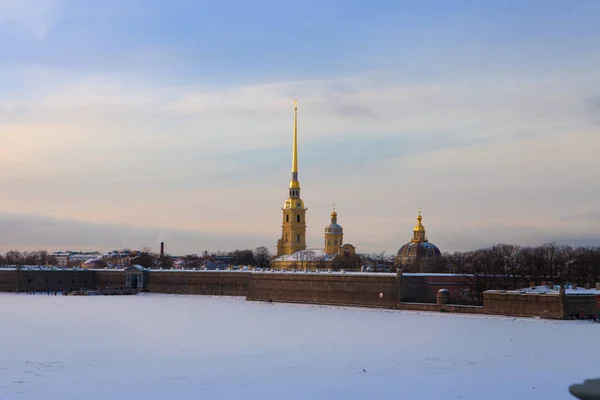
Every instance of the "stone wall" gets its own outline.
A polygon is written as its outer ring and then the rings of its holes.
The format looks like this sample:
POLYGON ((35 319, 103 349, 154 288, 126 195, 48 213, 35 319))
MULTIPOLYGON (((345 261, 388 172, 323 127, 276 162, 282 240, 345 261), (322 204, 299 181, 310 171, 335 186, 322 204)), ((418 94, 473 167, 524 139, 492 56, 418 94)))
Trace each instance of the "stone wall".
POLYGON ((165 293, 208 295, 218 295, 245 296, 248 292, 249 276, 250 272, 223 272, 201 271, 174 271, 166 270, 164 271, 150 271, 147 276, 146 289, 151 292, 165 293))
POLYGON ((17 283, 16 275, 16 271, 11 269, 0 269, 0 292, 12 292, 16 291, 17 283))
POLYGON ((562 298, 559 294, 527 294, 504 292, 484 292, 484 307, 489 314, 506 315, 550 318, 553 319, 563 319, 574 313, 590 315, 599 313, 598 312, 594 295, 567 295, 562 298))
POLYGON ((109 289, 125 288, 126 282, 126 275, 124 270, 93 270, 94 274, 96 278, 96 285, 98 289, 111 288, 109 289))
POLYGON ((397 281, 395 276, 348 274, 325 274, 255 273, 250 276, 247 300, 254 300, 322 304, 393 308, 397 306, 397 281))
POLYGON ((450 304, 442 305, 426 303, 409 303, 403 302, 398 305, 398 309, 403 310, 417 311, 440 312, 457 313, 480 314, 489 314, 488 310, 481 306, 476 306, 460 305, 450 304))
MULTIPOLYGON (((425 274, 404 274, 400 285, 403 295, 402 302, 398 303, 398 282, 395 274, 325 273, 255 273, 236 271, 192 271, 154 270, 147 273, 146 287, 148 291, 157 293, 247 296, 247 300, 269 301, 390 308, 410 310, 519 316, 529 317, 534 316, 557 319, 566 318, 575 313, 589 315, 598 313, 598 295, 569 295, 562 297, 557 294, 525 294, 512 292, 490 291, 484 293, 484 307, 459 305, 461 290, 466 287, 463 277, 455 275, 425 274), (435 305, 435 296, 440 288, 448 289, 451 294, 450 305, 435 305)), ((8 269, 0 271, 0 291, 60 291, 80 289, 121 288, 125 286, 125 270, 45 270, 27 269, 19 271, 8 269)))
POLYGON ((592 295, 567 295, 564 299, 564 317, 568 319, 571 314, 585 315, 596 315, 600 310, 596 300, 596 296, 592 295))
POLYGON ((77 290, 82 288, 91 289, 96 289, 95 275, 92 271, 82 270, 22 270, 15 271, 17 284, 17 289, 21 292, 44 292, 48 291, 53 292, 55 291, 60 292, 70 290, 77 290))

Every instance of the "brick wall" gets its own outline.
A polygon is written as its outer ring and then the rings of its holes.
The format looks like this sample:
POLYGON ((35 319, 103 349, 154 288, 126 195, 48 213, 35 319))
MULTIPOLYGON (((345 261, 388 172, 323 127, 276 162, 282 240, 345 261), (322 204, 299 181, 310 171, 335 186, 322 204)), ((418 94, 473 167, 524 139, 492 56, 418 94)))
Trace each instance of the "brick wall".
POLYGON ((524 294, 516 293, 484 292, 484 307, 486 311, 492 314, 503 315, 526 316, 537 316, 546 318, 557 319, 567 318, 571 314, 576 313, 580 314, 583 313, 588 315, 598 313, 595 299, 593 295, 567 295, 562 302, 559 294, 524 294))
POLYGON ((124 288, 126 284, 126 274, 124 270, 93 270, 94 274, 96 278, 96 285, 98 289, 110 288, 113 289, 120 288, 124 288))
POLYGON ((397 304, 397 282, 395 276, 374 276, 347 274, 332 275, 324 274, 285 274, 258 273, 250 276, 247 300, 254 300, 325 304, 394 308, 397 304), (384 294, 380 298, 380 293, 384 294))
POLYGON ((15 292, 17 285, 16 275, 16 271, 12 270, 4 270, 0 269, 0 292, 15 292))
POLYGON ((47 271, 25 270, 15 271, 17 279, 17 286, 20 292, 24 292, 37 291, 35 292, 54 291, 59 291, 76 290, 82 288, 93 289, 96 287, 95 276, 92 271, 82 270, 47 271))
POLYGON ((147 275, 147 290, 151 292, 164 293, 190 294, 205 295, 220 295, 245 296, 248 291, 248 285, 250 273, 246 272, 222 272, 200 271, 150 271, 147 275))
POLYGON ((571 314, 597 315, 600 310, 598 307, 595 296, 591 295, 566 295, 564 301, 564 306, 565 308, 564 315, 567 319, 571 314))
POLYGON ((456 313, 479 314, 490 314, 490 312, 483 307, 479 306, 457 305, 449 304, 445 305, 441 305, 426 303, 400 303, 398 306, 399 309, 404 310, 418 311, 441 312, 456 313))
POLYGON ((447 289, 450 293, 450 304, 469 304, 469 300, 461 294, 463 290, 469 288, 466 277, 458 275, 428 274, 409 274, 402 275, 402 281, 403 301, 407 302, 424 303, 435 303, 437 292, 441 289, 447 289))

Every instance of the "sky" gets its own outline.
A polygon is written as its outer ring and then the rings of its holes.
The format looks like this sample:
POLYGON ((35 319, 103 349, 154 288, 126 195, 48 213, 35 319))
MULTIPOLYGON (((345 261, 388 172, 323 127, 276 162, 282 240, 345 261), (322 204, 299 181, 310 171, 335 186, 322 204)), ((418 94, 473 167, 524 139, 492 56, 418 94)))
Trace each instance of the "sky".
POLYGON ((600 77, 600 3, 594 0, 566 1, 310 1, 138 1, 0 0, 0 245, 0 249, 97 250, 150 247, 156 251, 163 240, 168 253, 181 254, 266 246, 273 251, 281 232, 281 208, 288 194, 293 126, 293 98, 299 98, 299 178, 307 210, 308 248, 320 248, 333 203, 346 240, 362 252, 396 252, 411 236, 419 207, 430 240, 444 251, 468 250, 500 243, 535 245, 553 241, 571 245, 600 245, 600 77))

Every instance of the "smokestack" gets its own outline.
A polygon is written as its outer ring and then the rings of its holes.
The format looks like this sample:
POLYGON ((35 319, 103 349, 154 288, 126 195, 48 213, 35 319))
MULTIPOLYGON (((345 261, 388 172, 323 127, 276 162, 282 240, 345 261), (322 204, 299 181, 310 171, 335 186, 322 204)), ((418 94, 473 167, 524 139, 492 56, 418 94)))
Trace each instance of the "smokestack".
POLYGON ((164 242, 161 242, 160 245, 160 256, 163 257, 164 255, 164 242))

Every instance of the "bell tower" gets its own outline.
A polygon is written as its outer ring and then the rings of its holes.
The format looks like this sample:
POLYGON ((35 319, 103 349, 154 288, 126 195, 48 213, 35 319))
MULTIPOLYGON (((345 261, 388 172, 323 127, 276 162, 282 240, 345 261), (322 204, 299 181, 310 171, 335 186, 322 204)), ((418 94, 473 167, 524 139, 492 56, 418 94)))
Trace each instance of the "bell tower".
POLYGON ((289 185, 289 194, 283 208, 282 235, 277 244, 277 256, 293 254, 297 251, 306 249, 306 222, 305 218, 307 209, 300 197, 300 184, 298 180, 297 141, 297 102, 295 99, 294 104, 294 128, 293 145, 292 168, 292 178, 289 185))
POLYGON ((343 243, 343 229, 337 222, 337 213, 334 206, 333 210, 331 214, 331 223, 325 229, 325 254, 332 255, 340 253, 343 243))

